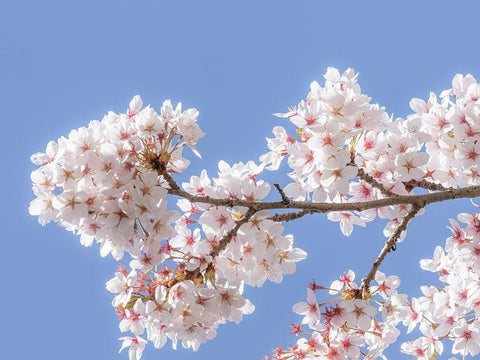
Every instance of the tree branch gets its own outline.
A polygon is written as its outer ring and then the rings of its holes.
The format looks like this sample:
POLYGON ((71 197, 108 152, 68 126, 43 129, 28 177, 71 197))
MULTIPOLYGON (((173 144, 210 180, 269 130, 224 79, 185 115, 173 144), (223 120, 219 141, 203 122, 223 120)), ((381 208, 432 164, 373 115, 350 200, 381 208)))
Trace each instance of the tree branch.
POLYGON ((159 173, 165 178, 170 187, 167 193, 182 197, 193 203, 205 203, 217 206, 235 207, 236 206, 246 207, 257 211, 275 209, 286 209, 309 210, 316 212, 324 213, 334 211, 360 211, 387 206, 405 204, 422 204, 426 205, 432 203, 441 202, 447 200, 461 198, 474 198, 480 196, 480 186, 472 186, 455 189, 453 188, 427 194, 397 195, 375 200, 357 202, 335 203, 317 203, 298 201, 289 201, 287 205, 283 201, 271 202, 251 201, 227 198, 220 199, 207 196, 199 196, 193 195, 179 188, 171 176, 165 170, 159 169, 159 173))
POLYGON ((440 184, 434 183, 424 180, 411 180, 409 181, 404 183, 406 190, 409 191, 416 187, 420 187, 428 190, 435 191, 445 191, 450 190, 455 188, 447 188, 440 184))
POLYGON ((300 210, 302 211, 279 214, 275 214, 267 218, 277 222, 278 222, 295 220, 304 216, 308 214, 312 214, 316 212, 312 210, 300 210))
POLYGON ((291 201, 290 200, 286 195, 283 190, 280 186, 279 184, 275 183, 273 184, 275 188, 279 193, 281 195, 282 201, 283 203, 287 204, 291 201))
POLYGON ((375 178, 365 172, 363 168, 358 168, 358 172, 357 176, 361 179, 373 186, 381 191, 384 196, 390 197, 399 196, 393 192, 375 179, 375 178))
POLYGON ((359 179, 363 180, 381 191, 384 196, 390 197, 397 196, 397 195, 377 180, 372 176, 369 174, 362 168, 357 165, 355 161, 355 154, 353 150, 350 154, 350 165, 357 167, 357 175, 359 179))
POLYGON ((402 221, 397 227, 394 232, 386 242, 383 248, 375 261, 366 277, 362 279, 360 289, 368 289, 372 280, 373 280, 378 269, 388 253, 392 250, 399 239, 403 231, 405 231, 407 226, 410 221, 425 205, 421 204, 413 204, 412 208, 402 220, 402 221))
MULTIPOLYGON (((455 189, 451 188, 429 194, 411 195, 397 195, 390 191, 391 195, 385 198, 368 201, 340 203, 314 203, 298 201, 292 201, 285 197, 282 201, 272 202, 249 201, 237 199, 219 199, 206 196, 199 196, 193 195, 181 189, 167 171, 165 166, 159 166, 156 171, 163 176, 171 189, 167 189, 169 194, 182 197, 193 203, 205 203, 217 206, 236 207, 236 206, 249 208, 242 220, 237 221, 235 227, 228 232, 220 241, 218 245, 209 254, 215 258, 228 244, 237 233, 240 226, 247 222, 257 211, 275 209, 293 209, 302 210, 294 213, 276 214, 270 218, 275 221, 290 221, 315 212, 323 213, 335 211, 362 211, 374 208, 404 204, 412 205, 410 212, 403 218, 402 222, 385 244, 367 276, 362 281, 362 288, 367 290, 381 263, 397 241, 409 222, 418 212, 422 208, 429 204, 457 198, 474 198, 480 196, 480 186, 473 186, 455 189)), ((361 176, 373 185, 385 193, 389 191, 369 175, 362 172, 361 176)), ((284 191, 278 186, 280 194, 284 191)), ((420 180, 419 184, 423 184, 420 180)))
POLYGON ((171 189, 171 190, 176 191, 182 191, 178 185, 168 172, 166 168, 166 165, 160 162, 158 171, 156 172, 159 172, 167 182, 171 189))
POLYGON ((225 235, 223 237, 215 248, 211 250, 210 254, 213 258, 217 257, 220 252, 225 249, 225 248, 236 234, 241 226, 249 221, 250 219, 256 212, 254 209, 250 208, 241 220, 236 221, 235 226, 225 235))

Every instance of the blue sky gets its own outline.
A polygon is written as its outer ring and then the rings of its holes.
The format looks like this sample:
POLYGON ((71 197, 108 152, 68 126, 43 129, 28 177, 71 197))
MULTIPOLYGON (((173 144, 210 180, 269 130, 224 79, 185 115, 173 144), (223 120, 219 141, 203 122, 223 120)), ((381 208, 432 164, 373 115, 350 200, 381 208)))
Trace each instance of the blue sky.
MULTIPOLYGON (((111 0, 99 1, 6 0, 0 4, 0 90, 3 140, 0 155, 4 167, 0 179, 3 198, 0 221, 4 230, 1 242, 3 285, 0 291, 0 304, 3 311, 0 332, 0 359, 128 359, 127 352, 118 355, 120 331, 105 284, 113 275, 117 263, 111 259, 101 259, 96 248, 82 248, 77 237, 51 224, 43 229, 27 211, 32 195, 29 174, 35 168, 28 160, 32 153, 44 150, 46 144, 93 119, 99 119, 109 110, 124 111, 133 95, 140 94, 146 103, 158 108, 166 97, 200 110, 199 124, 207 135, 198 146, 204 160, 192 162, 188 175, 196 175, 204 168, 214 175, 219 159, 231 162, 253 160, 266 151, 265 139, 282 120, 272 117, 271 113, 282 112, 305 96, 311 81, 320 79, 329 65, 343 70, 350 66, 359 72, 362 89, 390 112, 402 117, 409 112, 408 102, 411 97, 428 98, 428 92, 448 88, 455 73, 471 73, 480 79, 480 48, 478 44, 478 18, 480 3, 473 1, 452 2, 436 1, 367 2, 349 1, 211 1, 111 0)), ((361 278, 384 243, 380 223, 355 231, 351 238, 343 238, 336 224, 328 222, 324 216, 307 217, 286 227, 296 237, 296 245, 308 251, 310 257, 298 265, 298 272, 280 284, 268 284, 259 289, 247 289, 246 294, 256 306, 255 313, 245 318, 241 325, 225 325, 220 328, 216 339, 202 346, 198 352, 147 347, 143 359, 260 359, 275 346, 296 341, 288 332, 290 323, 300 321, 300 317, 292 313, 291 306, 305 297, 305 285, 314 278, 326 286, 345 270, 354 269, 361 278)), ((419 270, 417 260, 432 255, 435 245, 445 243, 447 219, 460 211, 475 211, 465 200, 443 205, 431 205, 424 216, 413 221, 406 241, 387 259, 382 271, 403 277, 402 290, 418 295, 417 287, 431 280, 431 276, 419 270)))

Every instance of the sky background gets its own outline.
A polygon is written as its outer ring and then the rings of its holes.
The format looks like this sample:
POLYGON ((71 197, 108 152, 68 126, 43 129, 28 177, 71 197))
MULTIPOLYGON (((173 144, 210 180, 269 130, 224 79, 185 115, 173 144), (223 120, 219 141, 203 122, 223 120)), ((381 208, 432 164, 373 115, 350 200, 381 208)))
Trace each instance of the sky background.
MULTIPOLYGON (((0 359, 128 359, 127 351, 118 355, 120 331, 105 282, 113 277, 117 264, 112 258, 101 259, 97 247, 83 249, 78 238, 53 224, 42 228, 26 209, 33 198, 29 173, 35 168, 28 159, 33 152, 44 151, 47 142, 67 134, 72 129, 87 125, 90 119, 101 119, 107 111, 125 111, 132 96, 139 94, 157 110, 166 98, 200 110, 199 124, 207 135, 197 146, 204 159, 193 162, 186 175, 198 175, 203 168, 215 175, 219 159, 231 162, 254 160, 267 151, 265 140, 273 127, 284 122, 270 114, 283 111, 306 96, 311 80, 321 81, 328 66, 358 70, 361 89, 395 116, 407 116, 411 97, 428 98, 429 91, 439 92, 449 87, 455 73, 470 73, 480 78, 480 55, 478 21, 480 1, 367 1, 192 1, 131 0, 99 1, 4 0, 0 4, 0 92, 2 141, 0 182, 2 201, 0 224, 4 230, 0 244, 2 283, 0 290, 0 359)), ((297 341, 289 332, 289 325, 302 319, 291 311, 291 305, 305 299, 305 286, 313 279, 327 286, 345 270, 352 269, 362 278, 383 245, 382 222, 370 223, 367 229, 356 229, 350 238, 343 238, 337 224, 318 214, 287 225, 287 233, 294 233, 297 245, 309 253, 308 259, 298 264, 298 271, 280 284, 267 283, 263 288, 246 288, 245 295, 257 306, 254 314, 245 317, 241 325, 221 325, 214 340, 202 345, 198 352, 171 349, 169 342, 161 351, 148 345, 142 359, 196 360, 201 359, 261 359, 275 347, 297 341)), ((425 215, 412 221, 406 240, 387 259, 381 271, 402 276, 401 292, 419 295, 418 287, 436 278, 418 269, 418 260, 432 255, 434 247, 448 237, 447 219, 462 211, 475 211, 467 200, 429 206, 425 215)), ((266 174, 266 180, 283 179, 275 174, 266 174)), ((392 358, 406 358, 398 354, 392 358)))

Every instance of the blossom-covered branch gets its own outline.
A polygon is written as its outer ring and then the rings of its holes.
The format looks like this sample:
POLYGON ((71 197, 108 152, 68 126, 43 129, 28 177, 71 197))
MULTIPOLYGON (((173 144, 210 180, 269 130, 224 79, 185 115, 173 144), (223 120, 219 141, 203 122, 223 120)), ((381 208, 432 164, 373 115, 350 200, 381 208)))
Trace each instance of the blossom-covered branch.
POLYGON ((297 209, 322 213, 341 211, 362 211, 395 205, 411 204, 409 205, 422 204, 427 205, 433 203, 442 202, 448 200, 464 198, 475 198, 480 196, 480 186, 476 185, 462 188, 450 189, 427 194, 401 195, 391 194, 391 196, 368 201, 342 202, 337 203, 325 202, 287 201, 250 201, 233 198, 215 198, 208 196, 199 196, 193 195, 181 189, 173 181, 175 187, 167 190, 169 194, 178 196, 186 199, 193 203, 203 203, 217 206, 238 207, 236 206, 244 207, 258 211, 262 210, 285 209, 297 209))
POLYGON ((241 226, 249 221, 251 217, 255 214, 256 211, 250 208, 247 212, 243 217, 242 219, 241 219, 236 222, 234 227, 226 234, 224 236, 220 241, 216 247, 210 252, 210 256, 215 257, 222 251, 223 251, 237 233, 241 226))
POLYGON ((452 352, 474 355, 480 352, 480 323, 476 318, 478 275, 466 276, 466 269, 476 271, 480 228, 478 215, 459 215, 459 220, 468 224, 465 231, 452 222, 454 236, 446 248, 448 256, 437 250, 433 263, 423 263, 422 267, 449 274, 442 277, 448 283, 443 290, 426 290, 422 305, 396 292, 398 277, 387 277, 377 270, 388 253, 403 237, 408 223, 425 205, 460 198, 480 197, 480 84, 470 75, 456 75, 450 88, 439 96, 431 94, 428 101, 413 99, 410 103, 413 113, 404 118, 395 119, 362 92, 352 69, 342 72, 330 67, 326 72, 324 87, 313 81, 306 99, 280 115, 293 129, 275 125, 272 138, 267 138, 268 152, 260 156, 260 162, 218 163, 218 177, 211 177, 205 170, 179 185, 174 176, 185 171, 191 161, 184 157, 185 147, 200 157, 195 145, 204 135, 197 122, 198 111, 165 101, 159 112, 143 104, 139 95, 133 98, 126 113, 109 112, 101 121, 94 121, 47 145, 46 152, 32 155, 32 162, 39 166, 31 175, 35 197, 28 210, 44 225, 52 221, 78 234, 83 245, 99 244, 102 257, 111 254, 117 261, 128 255, 130 268, 122 265, 106 286, 115 296, 112 303, 120 319, 120 330, 132 334, 120 338, 132 359, 139 360, 147 339, 158 349, 168 341, 196 350, 204 342, 215 337, 219 325, 228 321, 240 322, 244 314, 250 314, 255 307, 243 296, 244 285, 261 287, 268 280, 281 283, 283 276, 295 272, 296 263, 306 257, 305 251, 294 247, 292 234, 285 234, 282 223, 299 219, 308 214, 327 213, 327 220, 338 222, 343 235, 350 236, 355 225, 363 226, 376 219, 386 219, 384 233, 388 240, 359 288, 355 283, 353 272, 347 272, 329 287, 312 284, 307 294, 307 303, 296 304, 294 311, 304 316, 303 323, 312 328, 311 338, 302 340, 288 351, 277 350, 275 356, 280 359, 328 358, 335 359, 381 358, 387 346, 397 339, 399 331, 396 326, 401 322, 411 331, 419 323, 424 337, 403 345, 401 350, 424 360, 443 352, 439 345, 444 338, 456 339, 452 352), (272 187, 260 176, 265 170, 276 171, 285 160, 289 168, 286 186, 273 185, 282 199, 276 201, 265 201, 272 187), (326 289, 336 298, 317 304, 315 291, 326 289), (446 308, 458 309, 455 314, 441 310, 446 308), (383 313, 378 320, 376 305, 383 313), (458 265, 450 264, 453 257, 458 265))

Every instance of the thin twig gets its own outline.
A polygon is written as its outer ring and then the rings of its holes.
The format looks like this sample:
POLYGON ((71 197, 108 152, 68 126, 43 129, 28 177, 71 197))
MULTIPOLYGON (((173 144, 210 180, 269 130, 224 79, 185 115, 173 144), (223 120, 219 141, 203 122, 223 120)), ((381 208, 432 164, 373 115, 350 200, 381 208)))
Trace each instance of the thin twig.
POLYGON ((372 267, 366 277, 362 279, 360 289, 368 289, 372 280, 373 280, 378 269, 388 253, 393 249, 400 237, 403 231, 405 231, 409 221, 426 205, 421 203, 417 203, 412 205, 412 207, 405 217, 403 218, 401 223, 397 227, 394 232, 390 237, 385 243, 384 246, 372 266, 372 267))
POLYGON ((283 190, 280 186, 279 184, 275 183, 273 184, 277 191, 280 193, 282 200, 283 203, 287 204, 291 201, 290 200, 286 195, 283 190))
POLYGON ((397 195, 377 180, 372 176, 366 172, 363 168, 358 166, 355 162, 355 155, 354 151, 351 151, 350 156, 350 161, 349 165, 356 167, 357 167, 358 171, 357 170, 357 175, 359 179, 363 180, 381 191, 384 196, 390 197, 397 196, 397 195))
POLYGON ((426 180, 411 180, 407 182, 404 182, 404 185, 407 191, 410 191, 414 189, 412 188, 419 187, 433 191, 447 191, 455 188, 450 187, 448 188, 440 184, 430 182, 426 180))
POLYGON ((165 164, 160 164, 159 167, 159 171, 160 173, 164 178, 167 182, 171 189, 177 191, 181 190, 177 183, 175 181, 171 176, 166 169, 166 168, 165 164))
POLYGON ((247 223, 250 219, 256 212, 254 209, 250 208, 241 220, 236 221, 235 226, 225 235, 223 237, 215 248, 211 250, 210 254, 213 258, 217 257, 220 252, 226 248, 226 247, 232 239, 237 233, 239 229, 243 224, 247 223))
POLYGON ((312 210, 300 210, 302 211, 286 213, 279 214, 275 214, 269 217, 268 219, 278 222, 285 222, 295 220, 304 216, 308 214, 312 214, 316 212, 312 210))
POLYGON ((357 176, 361 179, 373 186, 381 191, 383 195, 390 197, 399 196, 393 192, 384 185, 378 181, 372 176, 365 172, 366 171, 362 168, 358 168, 358 172, 357 176))

